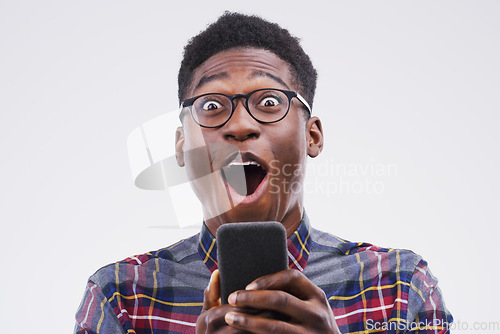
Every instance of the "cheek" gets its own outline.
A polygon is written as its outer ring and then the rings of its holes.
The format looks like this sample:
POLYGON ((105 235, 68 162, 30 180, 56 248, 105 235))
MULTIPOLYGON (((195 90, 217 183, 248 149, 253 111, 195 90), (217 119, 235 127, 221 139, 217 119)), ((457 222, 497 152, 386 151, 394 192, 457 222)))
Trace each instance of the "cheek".
POLYGON ((273 150, 275 154, 276 159, 281 160, 285 163, 296 163, 294 164, 305 162, 307 154, 307 144, 306 140, 305 131, 294 129, 294 131, 277 131, 273 134, 273 138, 270 140, 273 144, 273 150))
POLYGON ((201 147, 206 146, 206 142, 202 132, 201 127, 191 124, 193 122, 190 122, 184 126, 185 139, 184 150, 190 150, 201 147))
POLYGON ((185 164, 187 169, 188 176, 191 181, 211 173, 211 167, 207 145, 206 143, 200 127, 186 122, 188 124, 184 124, 184 134, 185 138, 183 147, 185 164))
POLYGON ((287 140, 275 141, 273 146, 274 156, 274 161, 272 165, 272 176, 276 178, 285 179, 291 182, 300 182, 305 174, 305 167, 307 156, 306 152, 305 138, 300 137, 293 140, 287 140))
POLYGON ((211 129, 203 128, 198 125, 191 120, 184 125, 185 140, 185 144, 184 149, 192 149, 201 147, 210 146, 215 143, 220 142, 219 137, 218 131, 215 129, 211 129))
POLYGON ((220 168, 223 160, 238 151, 238 147, 232 144, 221 141, 217 141, 217 132, 209 129, 203 129, 196 125, 194 126, 186 126, 184 131, 185 135, 184 150, 185 162, 190 178, 198 178, 216 172, 216 168, 220 168))

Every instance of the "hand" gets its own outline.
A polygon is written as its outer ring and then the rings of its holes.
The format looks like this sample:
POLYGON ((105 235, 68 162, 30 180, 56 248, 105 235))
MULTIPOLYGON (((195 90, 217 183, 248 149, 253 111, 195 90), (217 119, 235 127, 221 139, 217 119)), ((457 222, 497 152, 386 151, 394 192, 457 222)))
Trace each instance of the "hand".
POLYGON ((224 318, 227 313, 233 311, 241 312, 242 310, 236 308, 228 304, 221 306, 220 289, 219 271, 215 270, 212 274, 209 284, 205 290, 203 308, 201 313, 197 320, 196 327, 196 334, 207 333, 245 333, 238 329, 228 326, 224 318))
POLYGON ((230 305, 235 308, 249 308, 262 310, 275 311, 287 316, 290 320, 286 322, 274 319, 243 313, 236 309, 225 308, 223 312, 228 312, 224 315, 226 323, 233 328, 252 333, 330 333, 340 334, 331 308, 323 291, 307 279, 303 274, 296 270, 289 269, 275 274, 262 277, 249 284, 245 290, 235 292, 229 296, 228 300, 230 305))

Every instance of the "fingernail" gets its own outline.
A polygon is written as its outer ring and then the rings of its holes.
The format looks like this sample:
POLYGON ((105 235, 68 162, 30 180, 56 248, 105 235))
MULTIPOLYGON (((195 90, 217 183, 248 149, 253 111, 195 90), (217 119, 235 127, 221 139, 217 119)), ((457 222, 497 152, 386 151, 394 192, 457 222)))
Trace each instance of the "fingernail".
POLYGON ((233 294, 229 295, 228 299, 228 303, 234 306, 236 303, 236 298, 237 300, 236 295, 238 293, 231 293, 233 294))
POLYGON ((250 283, 246 288, 246 290, 256 290, 257 288, 257 284, 255 283, 250 283))
POLYGON ((210 279, 206 289, 208 291, 210 291, 211 284, 213 279, 213 273, 210 277, 210 279))
POLYGON ((225 316, 225 320, 227 324, 233 324, 235 322, 236 316, 234 313, 235 312, 227 312, 225 316))

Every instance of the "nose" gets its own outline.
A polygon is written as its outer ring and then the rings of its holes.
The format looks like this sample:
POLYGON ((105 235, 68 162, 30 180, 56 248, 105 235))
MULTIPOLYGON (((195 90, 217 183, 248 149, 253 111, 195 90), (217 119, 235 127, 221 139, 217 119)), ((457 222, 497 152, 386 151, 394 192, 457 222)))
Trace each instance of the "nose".
POLYGON ((242 99, 238 100, 240 101, 235 102, 235 109, 232 116, 226 124, 222 128, 222 134, 226 140, 231 140, 244 141, 248 139, 256 139, 260 137, 260 123, 255 120, 246 109, 242 99))

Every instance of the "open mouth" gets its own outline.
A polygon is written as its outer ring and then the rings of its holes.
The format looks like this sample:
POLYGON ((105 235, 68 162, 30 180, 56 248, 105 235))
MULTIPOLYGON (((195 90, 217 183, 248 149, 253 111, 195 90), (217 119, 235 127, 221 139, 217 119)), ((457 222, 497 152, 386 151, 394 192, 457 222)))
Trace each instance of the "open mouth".
POLYGON ((267 171, 256 161, 240 161, 242 162, 233 161, 222 169, 223 176, 227 183, 239 194, 243 196, 248 196, 254 193, 267 175, 267 171))

